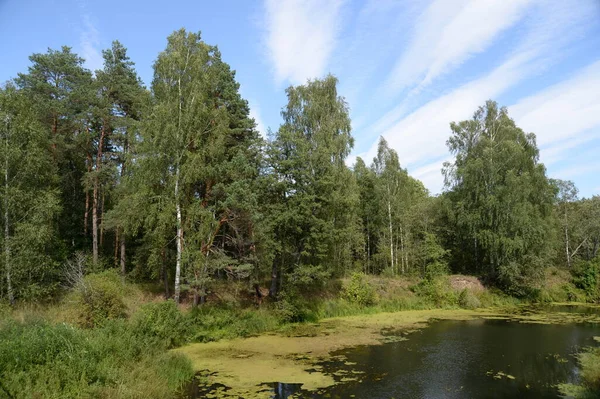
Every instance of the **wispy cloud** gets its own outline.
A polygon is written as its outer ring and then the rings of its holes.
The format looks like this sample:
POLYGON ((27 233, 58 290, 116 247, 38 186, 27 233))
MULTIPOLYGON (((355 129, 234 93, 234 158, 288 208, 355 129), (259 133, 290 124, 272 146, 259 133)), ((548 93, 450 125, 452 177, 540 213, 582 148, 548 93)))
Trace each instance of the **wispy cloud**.
POLYGON ((275 79, 278 84, 289 82, 295 84, 300 84, 311 78, 320 77, 326 70, 330 57, 335 45, 339 28, 339 16, 342 6, 343 0, 265 0, 266 18, 266 40, 268 55, 273 66, 275 79))
POLYGON ((80 36, 81 55, 85 60, 85 64, 88 69, 94 71, 102 68, 103 64, 103 59, 100 46, 100 38, 99 33, 95 26, 92 22, 90 16, 86 14, 83 16, 82 23, 83 27, 80 36))
MULTIPOLYGON (((528 19, 526 33, 503 63, 487 74, 426 103, 415 110, 411 109, 410 100, 402 101, 400 105, 376 122, 371 130, 381 134, 387 139, 389 144, 398 151, 400 159, 411 172, 417 170, 430 190, 435 193, 442 189, 442 178, 439 168, 442 159, 448 154, 445 143, 450 133, 449 125, 451 121, 461 120, 470 118, 477 107, 483 104, 485 100, 497 97, 526 78, 534 75, 553 62, 564 47, 580 36, 580 30, 591 17, 585 8, 570 8, 556 2, 552 7, 537 8, 543 15, 528 19), (437 179, 434 171, 438 167, 437 179)), ((426 67, 417 69, 418 74, 431 70, 430 66, 437 62, 430 59, 426 63, 426 67)), ((371 159, 377 149, 375 143, 365 155, 365 159, 371 159)), ((443 8, 445 3, 440 5, 436 1, 435 5, 443 8)), ((463 48, 477 48, 467 46, 463 48)))
POLYGON ((418 90, 428 85, 437 78, 455 68, 474 55, 486 49, 498 35, 517 22, 524 14, 527 9, 535 0, 488 0, 484 1, 474 0, 461 0, 455 1, 435 0, 429 6, 417 19, 412 39, 407 49, 397 61, 385 86, 390 90, 397 91, 406 88, 414 87, 418 90))
POLYGON ((524 130, 536 133, 538 143, 542 149, 542 156, 544 161, 549 162, 560 158, 562 153, 587 141, 600 137, 600 59, 579 72, 571 78, 547 88, 532 96, 522 99, 510 108, 511 115, 524 130), (547 155, 550 159, 545 159, 547 155))
POLYGON ((597 161, 583 165, 574 165, 559 169, 559 170, 554 173, 557 176, 563 179, 572 179, 575 177, 594 172, 600 172, 600 162, 597 161))

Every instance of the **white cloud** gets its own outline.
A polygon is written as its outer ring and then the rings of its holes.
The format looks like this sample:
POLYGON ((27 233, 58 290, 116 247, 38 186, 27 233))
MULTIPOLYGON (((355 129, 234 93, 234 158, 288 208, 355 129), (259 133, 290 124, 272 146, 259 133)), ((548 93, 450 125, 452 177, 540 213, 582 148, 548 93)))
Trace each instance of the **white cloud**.
POLYGON ((268 50, 268 55, 273 65, 276 83, 280 84, 286 81, 295 84, 303 84, 307 79, 320 77, 326 70, 331 53, 334 49, 338 32, 341 7, 344 0, 265 0, 266 14, 266 42, 268 50))
POLYGON ((91 21, 89 15, 84 15, 82 23, 84 27, 80 35, 81 56, 85 59, 85 66, 92 71, 94 71, 102 68, 103 64, 103 59, 100 46, 99 32, 91 21))
MULTIPOLYGON (((431 191, 436 194, 441 189, 443 177, 439 171, 441 164, 440 159, 447 156, 446 141, 450 134, 449 123, 470 118, 475 110, 488 99, 497 97, 526 78, 538 73, 549 65, 567 45, 577 38, 591 17, 587 10, 583 7, 571 9, 560 3, 556 3, 551 7, 541 7, 536 11, 543 12, 543 16, 537 16, 528 20, 529 29, 515 49, 502 64, 487 74, 425 104, 410 113, 410 99, 404 101, 395 109, 376 122, 371 130, 384 136, 392 148, 396 149, 402 162, 410 170, 418 167, 417 172, 431 191)), ((363 157, 370 160, 376 151, 376 142, 363 157)), ((428 65, 433 65, 433 60, 427 60, 428 65)), ((427 66, 419 71, 431 68, 427 66)))
POLYGON ((435 79, 464 62, 469 58, 487 48, 499 34, 517 22, 534 0, 485 0, 459 0, 455 1, 435 0, 429 6, 417 19, 412 39, 408 47, 396 63, 386 85, 390 89, 395 91, 416 85, 420 89, 429 84, 435 79))
POLYGON ((593 163, 588 163, 584 165, 574 165, 563 168, 555 172, 554 175, 559 177, 563 179, 572 179, 575 177, 583 175, 594 172, 600 172, 600 162, 591 162, 593 163))
POLYGON ((265 138, 267 137, 267 129, 263 121, 260 116, 260 109, 257 104, 251 101, 248 101, 250 110, 249 115, 252 119, 253 118, 256 124, 256 128, 262 137, 265 138))
POLYGON ((415 178, 420 180, 427 188, 435 194, 441 192, 442 188, 442 180, 439 179, 442 174, 442 170, 444 162, 452 160, 450 157, 445 157, 441 159, 428 164, 411 171, 411 175, 415 178))
POLYGON ((550 156, 550 160, 560 157, 561 153, 585 142, 600 136, 600 59, 580 71, 573 77, 552 86, 532 96, 523 99, 509 108, 510 113, 520 127, 527 131, 536 133, 538 143, 542 150, 542 157, 550 156), (599 128, 587 134, 585 133, 594 128, 599 128))

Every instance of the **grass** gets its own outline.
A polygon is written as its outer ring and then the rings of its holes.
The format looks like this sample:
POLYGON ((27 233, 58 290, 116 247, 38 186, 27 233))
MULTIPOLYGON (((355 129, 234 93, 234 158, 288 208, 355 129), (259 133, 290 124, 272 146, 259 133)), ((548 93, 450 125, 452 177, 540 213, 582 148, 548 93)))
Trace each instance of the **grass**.
POLYGON ((14 398, 79 398, 84 397, 154 398, 169 397, 194 375, 188 358, 167 351, 151 337, 143 337, 136 333, 126 321, 120 320, 108 322, 103 327, 86 330, 63 324, 52 324, 42 321, 27 321, 23 323, 12 320, 4 320, 0 327, 0 378, 3 392, 14 398))

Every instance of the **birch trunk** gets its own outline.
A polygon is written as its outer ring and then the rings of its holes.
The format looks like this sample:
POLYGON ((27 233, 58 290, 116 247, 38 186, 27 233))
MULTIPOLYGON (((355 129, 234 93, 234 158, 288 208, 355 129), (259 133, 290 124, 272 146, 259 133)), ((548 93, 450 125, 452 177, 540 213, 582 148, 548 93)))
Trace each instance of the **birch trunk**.
POLYGON ((4 218, 5 226, 4 231, 5 235, 4 239, 5 261, 5 266, 7 287, 7 291, 9 302, 12 306, 14 303, 14 294, 12 285, 11 272, 10 234, 9 223, 9 195, 8 190, 9 186, 8 163, 8 131, 7 131, 5 155, 5 176, 4 174, 5 182, 5 207, 4 218))
POLYGON ((177 246, 176 262, 174 296, 175 302, 179 304, 180 298, 180 284, 181 266, 183 243, 182 215, 181 208, 179 201, 179 165, 177 165, 176 170, 175 192, 176 210, 177 223, 177 227, 176 248, 177 246))
POLYGON ((565 235, 566 251, 567 263, 569 270, 571 267, 571 257, 569 248, 570 242, 569 244, 568 225, 568 220, 567 216, 566 203, 564 204, 565 208, 564 214, 565 224, 565 235))
MULTIPOLYGON (((394 254, 393 233, 392 221, 391 212, 391 205, 390 200, 389 198, 387 203, 388 211, 389 230, 390 238, 390 248, 391 262, 391 266, 392 274, 394 274, 394 254)), ((389 191, 388 189, 388 193, 389 195, 389 191)))

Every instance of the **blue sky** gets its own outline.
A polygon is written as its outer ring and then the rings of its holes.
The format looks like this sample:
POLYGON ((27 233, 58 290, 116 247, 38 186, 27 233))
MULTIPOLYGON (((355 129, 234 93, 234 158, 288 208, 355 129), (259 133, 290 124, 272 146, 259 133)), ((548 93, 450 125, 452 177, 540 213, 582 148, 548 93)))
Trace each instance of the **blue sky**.
POLYGON ((29 54, 67 45, 86 59, 88 69, 101 68, 101 51, 117 38, 127 47, 141 77, 148 85, 152 77, 152 63, 166 44, 166 37, 179 27, 202 32, 205 42, 218 45, 224 58, 236 71, 242 94, 248 101, 261 132, 279 127, 281 107, 286 103, 284 88, 331 72, 340 79, 340 93, 349 102, 356 144, 350 162, 358 156, 371 161, 380 134, 399 152, 402 165, 436 194, 442 190, 441 164, 450 158, 446 148, 450 122, 469 118, 489 97, 508 107, 510 114, 525 131, 536 133, 542 159, 551 177, 574 180, 584 197, 600 193, 600 0, 345 0, 184 1, 0 0, 0 81, 8 80, 27 69, 29 54))

